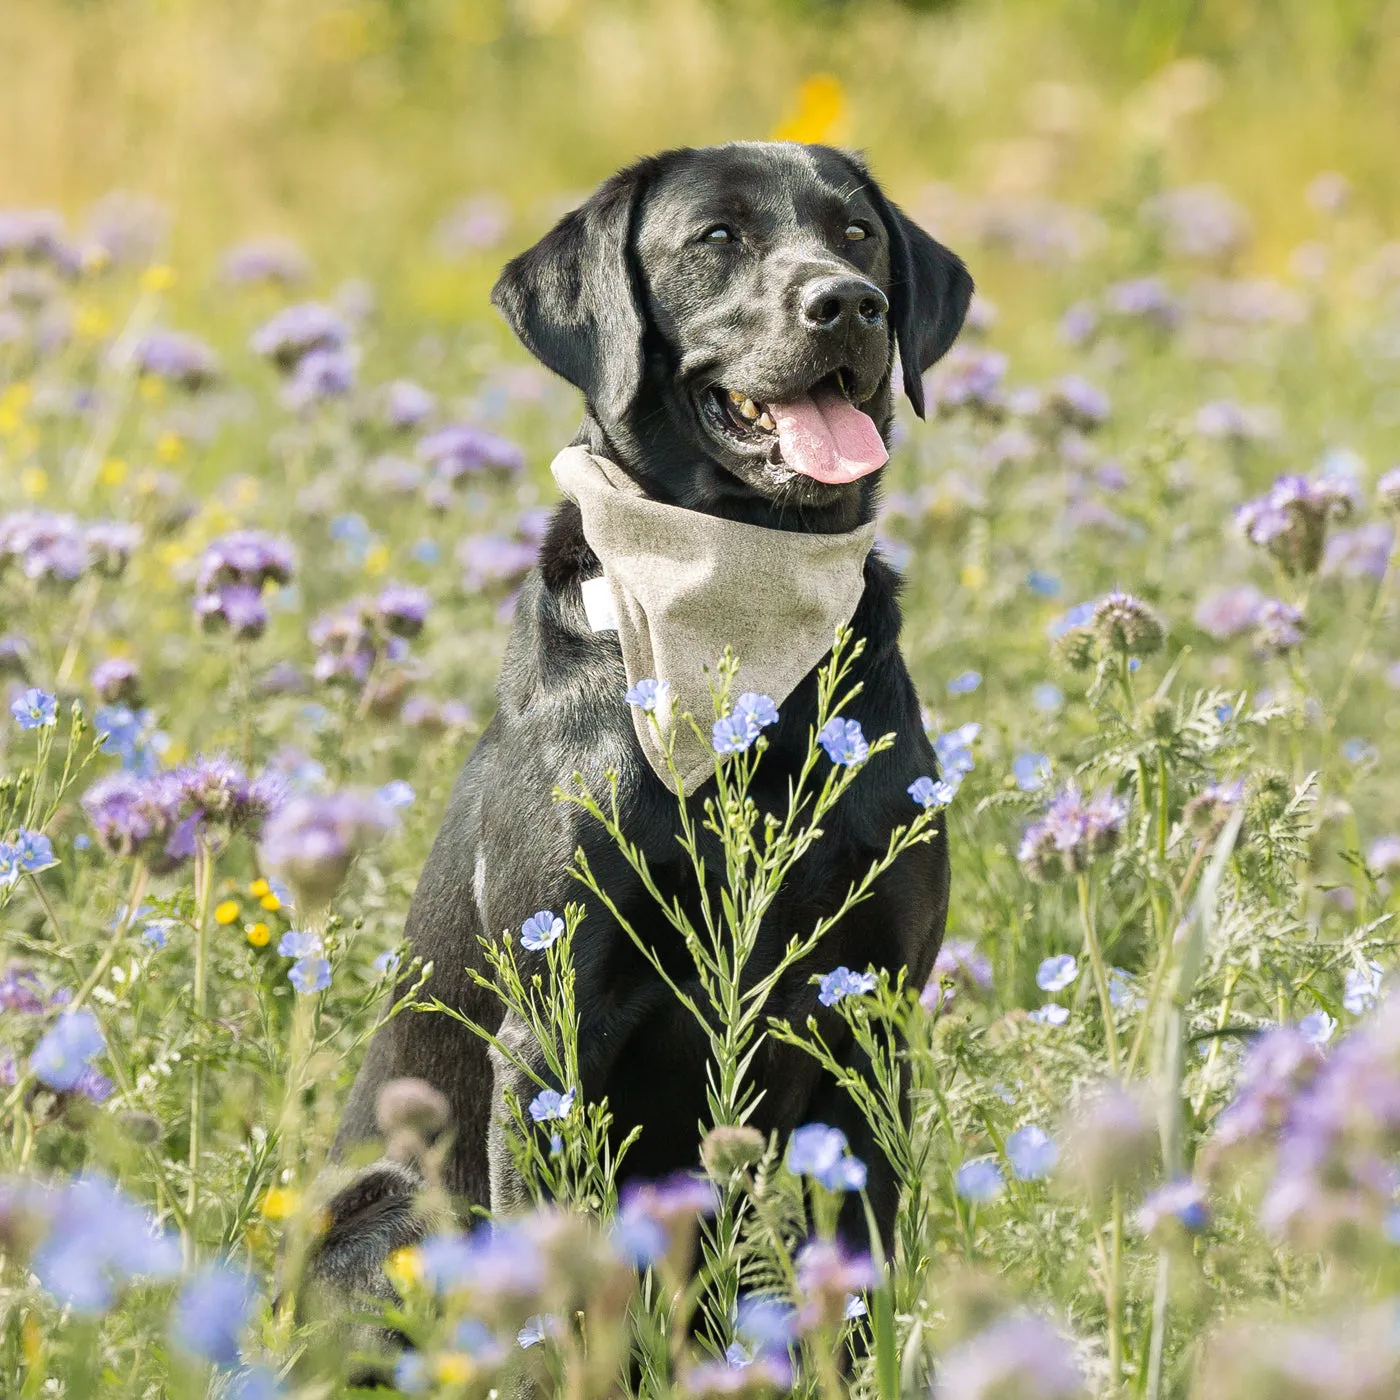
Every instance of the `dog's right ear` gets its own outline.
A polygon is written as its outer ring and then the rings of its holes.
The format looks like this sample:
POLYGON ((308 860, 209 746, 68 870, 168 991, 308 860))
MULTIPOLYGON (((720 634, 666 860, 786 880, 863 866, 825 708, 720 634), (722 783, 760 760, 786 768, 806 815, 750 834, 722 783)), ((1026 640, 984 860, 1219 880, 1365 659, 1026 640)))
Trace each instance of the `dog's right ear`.
POLYGON ((634 216, 648 174, 645 161, 609 178, 583 205, 567 214, 540 241, 507 263, 492 292, 492 300, 526 348, 547 367, 580 389, 591 409, 604 421, 615 421, 624 415, 641 386, 643 322, 630 256, 634 216))

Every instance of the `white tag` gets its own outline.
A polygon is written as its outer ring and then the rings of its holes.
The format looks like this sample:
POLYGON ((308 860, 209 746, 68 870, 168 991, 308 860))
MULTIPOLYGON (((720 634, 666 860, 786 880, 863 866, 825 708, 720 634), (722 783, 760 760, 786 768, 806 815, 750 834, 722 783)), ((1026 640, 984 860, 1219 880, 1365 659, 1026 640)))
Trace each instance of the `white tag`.
POLYGON ((610 586, 605 575, 582 581, 581 590, 587 621, 594 632, 616 631, 619 625, 610 586))

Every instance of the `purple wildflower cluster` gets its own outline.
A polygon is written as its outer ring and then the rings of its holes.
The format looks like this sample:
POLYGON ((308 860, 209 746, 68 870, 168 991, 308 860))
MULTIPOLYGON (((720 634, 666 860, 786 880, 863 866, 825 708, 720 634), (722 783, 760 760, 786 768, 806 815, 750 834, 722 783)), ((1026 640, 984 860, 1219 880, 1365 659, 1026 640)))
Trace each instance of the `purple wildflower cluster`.
POLYGON ((437 484, 448 487, 457 486, 471 479, 494 474, 515 475, 524 470, 525 460, 522 450, 509 440, 468 423, 453 423, 438 429, 420 439, 416 449, 418 457, 426 464, 437 484))
POLYGON ((99 780, 86 791, 82 804, 101 846, 112 855, 142 859, 155 870, 169 870, 194 855, 198 840, 212 841, 242 831, 256 839, 268 817, 278 810, 285 800, 285 788, 279 777, 268 773, 252 779, 234 762, 222 756, 199 756, 188 764, 144 777, 124 771, 99 780))
POLYGON ((313 672, 318 681, 363 686, 378 660, 401 661, 408 655, 407 642, 420 635, 432 603, 428 595, 420 588, 390 583, 376 597, 360 599, 317 618, 310 627, 310 638, 318 652, 313 672))
POLYGON ((1046 1320, 1031 1314, 1015 1313, 1001 1318, 953 1348, 942 1358, 933 1387, 934 1400, 992 1400, 1003 1396, 1026 1400, 1080 1400, 1087 1392, 1071 1343, 1046 1320))
POLYGON ((196 584, 195 612, 207 631, 227 628, 235 637, 253 639, 262 635, 269 617, 261 596, 268 583, 289 584, 294 572, 294 555, 289 541, 258 530, 240 530, 221 537, 206 549, 200 563, 196 584))
POLYGON ((1284 475, 1262 496, 1242 505, 1236 513, 1237 524, 1247 539, 1273 556, 1290 576, 1300 577, 1315 573, 1322 561, 1329 522, 1349 516, 1356 505, 1356 483, 1344 475, 1323 476, 1312 480, 1300 475, 1284 475))
POLYGON ((138 373, 149 378, 160 380, 192 393, 208 388, 218 380, 220 373, 219 358, 210 346, 192 335, 158 328, 148 331, 136 345, 133 358, 138 373))
POLYGON ((1037 881, 1048 882, 1084 872, 1096 861, 1113 850, 1119 842, 1127 815, 1126 802, 1110 793, 1102 792, 1087 800, 1072 783, 1051 800, 1042 818, 1027 829, 1020 844, 1018 858, 1029 875, 1037 881))
POLYGON ((66 587, 90 572, 106 577, 119 577, 142 539, 141 527, 127 522, 102 521, 84 525, 72 515, 43 511, 23 510, 0 517, 0 575, 7 565, 15 565, 29 580, 66 587))
POLYGON ((262 851, 269 866, 290 884, 299 902, 312 909, 326 904, 338 889, 357 853, 389 827, 391 817, 383 804, 349 791, 323 795, 298 795, 281 805, 263 829, 262 851))
POLYGON ((283 401, 291 410, 302 411, 322 402, 349 394, 356 383, 357 355, 350 341, 350 327, 339 312, 319 302, 306 302, 284 308, 255 332, 249 344, 255 353, 272 362, 284 376, 283 401))

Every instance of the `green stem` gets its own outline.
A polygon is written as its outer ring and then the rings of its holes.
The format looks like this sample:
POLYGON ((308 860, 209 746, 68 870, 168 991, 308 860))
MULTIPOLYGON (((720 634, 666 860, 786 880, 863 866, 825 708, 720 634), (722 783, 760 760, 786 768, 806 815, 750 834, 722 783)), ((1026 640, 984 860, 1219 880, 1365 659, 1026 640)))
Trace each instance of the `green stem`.
POLYGON ((195 1048, 191 1089, 188 1163, 189 1175, 185 1206, 186 1230, 184 1236, 186 1266, 193 1264, 196 1241, 200 1159, 202 1143, 205 1073, 203 1040, 207 1015, 207 967, 208 937, 214 878, 214 858, 212 848, 202 836, 198 841, 195 856, 196 906, 192 1014, 199 1042, 195 1048))
POLYGON ((1077 879, 1080 912, 1084 933, 1084 939, 1100 1001, 1107 1054, 1111 1073, 1117 1078, 1120 1068, 1120 1054, 1117 1033, 1114 1021, 1108 976, 1091 909, 1087 877, 1081 873, 1077 879))

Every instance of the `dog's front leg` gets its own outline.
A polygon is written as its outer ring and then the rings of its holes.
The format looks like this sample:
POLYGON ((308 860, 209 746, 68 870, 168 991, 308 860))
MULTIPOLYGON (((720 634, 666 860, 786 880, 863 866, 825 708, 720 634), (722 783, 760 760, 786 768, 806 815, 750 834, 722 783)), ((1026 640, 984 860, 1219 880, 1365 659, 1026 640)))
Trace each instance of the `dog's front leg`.
POLYGON ((508 1107, 508 1092, 528 1115, 528 1106, 540 1089, 530 1070, 547 1081, 549 1077, 540 1048, 529 1028, 515 1015, 508 1013, 496 1034, 502 1048, 492 1046, 490 1054, 494 1080, 491 1113, 487 1137, 487 1150, 491 1212, 496 1216, 528 1210, 532 1203, 528 1189, 511 1150, 509 1135, 513 1130, 513 1120, 508 1107))

